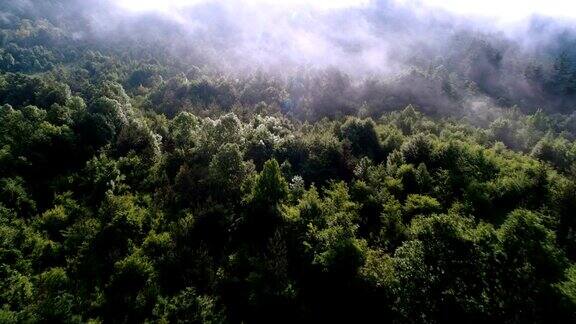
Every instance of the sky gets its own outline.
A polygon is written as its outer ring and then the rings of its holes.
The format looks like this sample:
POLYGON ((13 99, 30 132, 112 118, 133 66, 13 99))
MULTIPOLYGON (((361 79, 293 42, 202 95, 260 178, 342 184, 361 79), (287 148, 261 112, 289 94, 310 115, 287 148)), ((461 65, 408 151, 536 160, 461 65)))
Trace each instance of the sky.
MULTIPOLYGON (((449 0, 394 0, 399 2, 417 6, 422 4, 443 9, 457 14, 490 17, 506 21, 520 20, 535 14, 554 17, 576 18, 576 1, 571 0, 449 0)), ((309 6, 318 9, 330 9, 362 6, 368 4, 371 0, 241 0, 253 4, 257 4, 281 6, 309 6)), ((166 11, 193 4, 210 1, 208 0, 118 0, 118 4, 125 9, 133 11, 166 11)))

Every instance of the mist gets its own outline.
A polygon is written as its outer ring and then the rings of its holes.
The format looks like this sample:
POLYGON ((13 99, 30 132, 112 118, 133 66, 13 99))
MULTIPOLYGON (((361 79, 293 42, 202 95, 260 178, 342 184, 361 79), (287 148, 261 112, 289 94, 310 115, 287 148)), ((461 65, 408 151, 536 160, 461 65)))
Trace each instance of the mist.
MULTIPOLYGON (((263 73, 275 77, 286 86, 303 71, 319 71, 317 78, 309 79, 308 83, 345 82, 345 91, 356 107, 365 104, 395 109, 412 103, 430 112, 455 111, 460 107, 463 114, 477 114, 488 109, 519 106, 528 111, 543 109, 569 111, 574 99, 572 88, 560 93, 559 84, 558 59, 564 59, 571 62, 576 60, 574 19, 533 5, 527 6, 519 13, 511 11, 507 4, 493 16, 487 9, 495 3, 488 2, 483 10, 474 7, 454 6, 448 1, 403 1, 397 0, 347 1, 321 1, 310 4, 305 1, 224 0, 166 1, 162 2, 93 0, 80 2, 71 0, 64 6, 56 7, 26 0, 10 2, 2 16, 3 24, 10 24, 10 11, 16 11, 45 17, 60 29, 72 31, 73 42, 97 50, 118 52, 127 57, 145 54, 155 59, 173 62, 179 71, 192 79, 195 69, 236 78, 247 78, 255 73, 263 73)), ((302 97, 302 93, 289 93, 293 98, 302 97)))

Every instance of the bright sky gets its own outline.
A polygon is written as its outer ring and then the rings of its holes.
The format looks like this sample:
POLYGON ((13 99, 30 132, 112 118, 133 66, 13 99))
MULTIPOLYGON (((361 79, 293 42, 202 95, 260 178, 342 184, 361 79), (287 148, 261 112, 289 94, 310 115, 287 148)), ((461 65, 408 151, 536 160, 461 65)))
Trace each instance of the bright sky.
MULTIPOLYGON (((536 13, 548 16, 576 18, 576 0, 394 0, 405 3, 421 3, 442 8, 459 14, 472 15, 489 16, 506 20, 514 20, 521 19, 536 13)), ((367 4, 371 0, 242 0, 248 3, 286 6, 305 5, 325 9, 350 7, 367 4)), ((118 0, 119 5, 127 9, 135 11, 165 11, 192 4, 209 1, 211 0, 118 0)))

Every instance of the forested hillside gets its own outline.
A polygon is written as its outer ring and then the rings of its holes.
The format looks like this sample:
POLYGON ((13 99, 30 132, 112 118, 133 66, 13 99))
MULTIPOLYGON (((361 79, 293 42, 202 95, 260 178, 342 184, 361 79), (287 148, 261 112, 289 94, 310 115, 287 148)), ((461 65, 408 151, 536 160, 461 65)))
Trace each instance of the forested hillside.
MULTIPOLYGON (((388 50, 396 60, 380 70, 353 58, 363 45, 331 35, 343 57, 323 65, 288 57, 252 57, 230 50, 230 44, 247 44, 229 31, 236 30, 223 3, 200 6, 190 14, 201 25, 209 12, 221 25, 188 35, 180 24, 153 14, 119 17, 105 0, 0 1, 0 323, 298 323, 302 322, 397 323, 568 323, 576 321, 576 71, 576 33, 543 18, 534 20, 528 30, 542 38, 537 47, 495 31, 476 30, 441 16, 429 21, 387 1, 375 1, 373 7, 320 15, 326 29, 352 17, 360 17, 383 34, 414 35, 424 31, 440 35, 431 42, 416 41, 388 50), (414 18, 408 25, 393 17, 414 18)), ((310 17, 290 22, 300 26, 310 17)))

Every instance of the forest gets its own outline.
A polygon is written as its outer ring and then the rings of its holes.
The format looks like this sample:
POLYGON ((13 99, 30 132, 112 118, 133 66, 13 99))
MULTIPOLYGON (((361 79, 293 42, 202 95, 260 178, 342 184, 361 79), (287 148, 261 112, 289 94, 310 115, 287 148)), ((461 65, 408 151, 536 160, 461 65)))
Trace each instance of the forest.
MULTIPOLYGON (((366 44, 345 36, 317 34, 314 38, 335 55, 323 61, 291 55, 302 49, 285 47, 284 54, 271 55, 255 40, 231 20, 253 17, 243 12, 235 16, 223 1, 198 6, 187 16, 199 25, 218 20, 193 32, 158 13, 120 15, 108 0, 0 0, 0 323, 488 323, 576 323, 576 29, 545 18, 534 18, 527 27, 534 45, 502 32, 464 25, 449 15, 426 19, 391 1, 375 1, 363 10, 343 9, 278 24, 289 30, 316 21, 328 30, 351 17, 359 17, 381 36, 365 36, 366 44), (391 35, 414 35, 428 32, 437 36, 390 47, 386 63, 359 60, 360 54, 392 41, 391 35)), ((286 33, 270 31, 266 44, 286 33)))

